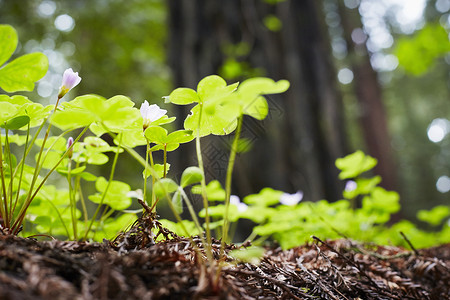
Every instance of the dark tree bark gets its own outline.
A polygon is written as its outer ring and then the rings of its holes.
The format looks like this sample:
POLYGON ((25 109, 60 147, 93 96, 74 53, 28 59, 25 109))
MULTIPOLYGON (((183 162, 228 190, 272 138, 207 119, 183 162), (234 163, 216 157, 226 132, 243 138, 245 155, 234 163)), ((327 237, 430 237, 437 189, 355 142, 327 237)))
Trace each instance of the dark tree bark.
POLYGON ((382 89, 378 80, 376 72, 371 65, 369 52, 365 42, 360 43, 354 41, 351 35, 354 30, 362 28, 361 20, 358 12, 354 9, 348 9, 341 1, 339 8, 344 32, 344 36, 347 43, 348 53, 352 66, 352 70, 354 74, 354 88, 360 111, 360 122, 368 153, 377 159, 378 163, 374 170, 379 175, 383 178, 380 185, 389 190, 397 190, 397 181, 396 168, 391 145, 391 141, 387 125, 387 118, 382 96, 382 89))
MULTIPOLYGON (((325 198, 332 201, 341 198, 342 185, 337 178, 338 171, 334 165, 335 159, 347 154, 341 98, 336 83, 328 36, 322 15, 322 1, 309 0, 301 1, 285 1, 273 6, 258 0, 231 0, 227 1, 211 0, 170 0, 169 4, 170 14, 170 43, 169 62, 173 71, 175 86, 195 87, 196 83, 205 76, 217 73, 226 58, 222 50, 227 45, 245 42, 251 49, 246 59, 252 67, 265 69, 265 75, 275 80, 286 79, 292 83, 290 89, 285 94, 268 97, 271 113, 262 123, 249 118, 244 122, 244 135, 255 141, 251 154, 240 154, 236 168, 236 178, 233 192, 242 195, 258 192, 265 185, 291 192, 303 190, 307 200, 317 200, 325 198), (275 15, 282 21, 281 31, 272 32, 263 25, 263 18, 269 15, 275 15)), ((206 146, 220 144, 216 138, 202 144, 206 146)), ((221 157, 211 155, 209 163, 215 164, 221 157)), ((185 108, 181 108, 179 120, 183 120, 187 112, 185 108)), ((181 165, 188 164, 177 161, 181 165)))

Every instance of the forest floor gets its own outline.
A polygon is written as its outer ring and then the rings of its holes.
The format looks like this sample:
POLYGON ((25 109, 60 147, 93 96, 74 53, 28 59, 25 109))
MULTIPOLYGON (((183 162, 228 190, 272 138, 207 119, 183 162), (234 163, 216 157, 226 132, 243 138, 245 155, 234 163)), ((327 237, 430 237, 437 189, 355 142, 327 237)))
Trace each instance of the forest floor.
MULTIPOLYGON (((114 240, 101 243, 50 241, 39 241, 29 238, 21 238, 9 235, 0 235, 0 299, 188 299, 440 299, 450 299, 450 244, 426 249, 411 251, 396 247, 366 244, 346 239, 325 241, 315 238, 315 242, 284 251, 279 248, 268 250, 258 266, 247 263, 232 263, 232 258, 226 254, 225 260, 231 263, 225 263, 217 279, 213 270, 218 264, 206 264, 200 239, 196 236, 192 240, 177 236, 164 228, 152 217, 140 218, 131 229, 114 240), (154 242, 155 236, 150 229, 165 238, 162 242, 154 242)), ((214 239, 212 248, 216 263, 219 256, 220 242, 214 239)), ((233 245, 227 245, 225 252, 238 248, 233 245)))

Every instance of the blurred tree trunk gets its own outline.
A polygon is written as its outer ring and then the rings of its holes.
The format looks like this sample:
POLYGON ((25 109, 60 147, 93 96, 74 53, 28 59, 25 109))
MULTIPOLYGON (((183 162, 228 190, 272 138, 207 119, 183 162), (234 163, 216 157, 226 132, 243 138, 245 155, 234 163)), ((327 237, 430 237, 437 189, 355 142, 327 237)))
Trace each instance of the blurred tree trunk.
POLYGON ((352 39, 352 33, 357 32, 354 30, 362 30, 362 25, 360 15, 356 9, 349 9, 341 2, 339 2, 339 7, 344 35, 347 45, 348 53, 354 75, 354 90, 359 104, 360 116, 360 123, 363 131, 363 135, 369 154, 377 159, 378 163, 374 170, 379 175, 383 178, 380 185, 389 190, 397 190, 396 170, 390 138, 387 126, 387 118, 382 96, 382 89, 377 77, 377 73, 371 65, 370 58, 365 39, 356 34, 352 39))
MULTIPOLYGON (((270 109, 269 116, 261 123, 249 118, 244 122, 244 135, 255 143, 250 153, 239 154, 233 193, 242 195, 258 192, 262 187, 267 186, 291 192, 303 190, 307 200, 317 200, 325 198, 332 201, 341 198, 342 183, 337 180, 338 171, 334 165, 335 159, 347 154, 341 98, 336 82, 327 31, 322 18, 322 1, 311 0, 297 1, 284 1, 272 6, 260 0, 230 0, 225 2, 218 0, 169 0, 170 15, 169 22, 170 42, 169 63, 172 68, 175 86, 184 86, 195 88, 196 83, 205 76, 217 73, 227 58, 226 47, 243 43, 251 49, 243 57, 255 70, 264 69, 264 75, 275 80, 286 79, 292 83, 290 89, 285 94, 268 97, 270 109), (283 26, 277 31, 271 31, 262 24, 266 16, 276 16, 283 26)), ((211 155, 211 148, 221 148, 219 139, 212 138, 202 143, 208 161, 220 169, 226 166, 226 159, 218 153, 211 155)), ((183 153, 176 163, 185 167, 194 155, 191 149, 183 153)), ((179 127, 187 114, 186 107, 179 110, 179 127)), ((215 169, 212 175, 220 177, 215 169)))

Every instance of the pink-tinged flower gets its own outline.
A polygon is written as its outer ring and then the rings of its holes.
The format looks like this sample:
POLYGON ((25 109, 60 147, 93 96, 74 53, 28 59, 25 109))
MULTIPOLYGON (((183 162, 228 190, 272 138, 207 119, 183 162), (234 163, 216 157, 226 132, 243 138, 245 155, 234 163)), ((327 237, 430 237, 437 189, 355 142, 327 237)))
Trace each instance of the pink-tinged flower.
POLYGON ((290 194, 286 193, 282 194, 279 200, 280 203, 284 205, 292 206, 298 204, 303 198, 303 192, 301 191, 296 191, 298 192, 294 194, 290 194))
POLYGON ((247 210, 248 208, 248 206, 244 203, 240 202, 240 198, 239 197, 235 195, 231 195, 230 198, 230 204, 233 205, 237 206, 237 208, 239 212, 243 212, 247 210))
POLYGON ((144 122, 143 123, 144 129, 148 127, 150 123, 155 121, 166 115, 167 111, 168 110, 161 109, 158 105, 154 104, 150 105, 149 104, 147 100, 146 99, 142 105, 141 104, 140 111, 144 122))
POLYGON ((73 146, 74 141, 72 137, 69 137, 67 141, 66 149, 68 150, 68 157, 71 158, 72 158, 73 154, 73 147, 71 148, 72 144, 73 146))
POLYGON ((74 87, 80 83, 81 79, 81 78, 78 74, 78 72, 74 72, 71 67, 70 69, 66 69, 63 75, 62 83, 59 91, 58 98, 61 98, 74 87))

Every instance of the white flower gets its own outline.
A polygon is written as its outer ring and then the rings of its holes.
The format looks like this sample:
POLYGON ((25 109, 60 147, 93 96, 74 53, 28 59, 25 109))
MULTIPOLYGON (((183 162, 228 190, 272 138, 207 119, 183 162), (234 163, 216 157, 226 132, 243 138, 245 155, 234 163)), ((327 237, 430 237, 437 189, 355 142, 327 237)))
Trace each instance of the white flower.
POLYGON ((295 205, 300 202, 303 198, 303 192, 301 191, 296 191, 298 192, 294 194, 290 194, 286 193, 282 194, 279 200, 280 203, 284 205, 288 205, 291 206, 295 205))
POLYGON ((81 79, 81 78, 78 74, 78 72, 74 72, 72 68, 66 69, 63 74, 62 83, 59 91, 58 98, 61 98, 74 87, 80 83, 81 79))
POLYGON ((345 189, 346 192, 350 192, 354 191, 357 187, 357 183, 355 181, 351 180, 350 180, 346 182, 345 189))
POLYGON ((143 191, 141 189, 137 189, 137 190, 130 191, 127 193, 127 197, 139 199, 143 199, 143 191))
POLYGON ((247 210, 248 208, 248 206, 244 203, 240 202, 240 198, 239 197, 235 195, 231 195, 230 198, 230 204, 237 206, 237 208, 239 212, 243 212, 247 210))
POLYGON ((164 116, 167 112, 167 110, 161 109, 158 105, 154 104, 150 105, 149 104, 147 100, 145 100, 145 102, 141 105, 140 110, 142 117, 144 121, 144 128, 147 128, 151 122, 153 122, 159 119, 164 116))

